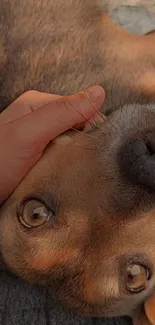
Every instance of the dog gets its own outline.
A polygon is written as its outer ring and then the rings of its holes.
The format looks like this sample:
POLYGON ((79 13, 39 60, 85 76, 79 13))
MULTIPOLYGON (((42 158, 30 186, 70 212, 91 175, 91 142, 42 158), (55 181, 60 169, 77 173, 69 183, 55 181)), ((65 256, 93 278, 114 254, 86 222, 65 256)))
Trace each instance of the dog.
POLYGON ((155 102, 155 34, 144 36, 134 36, 114 24, 108 15, 106 5, 101 7, 97 0, 36 0, 8 0, 7 2, 0 0, 1 13, 0 24, 0 108, 1 112, 15 99, 24 92, 31 89, 64 95, 72 93, 95 84, 102 84, 106 93, 106 100, 98 121, 91 123, 81 134, 72 130, 61 136, 48 146, 41 160, 37 163, 2 207, 0 211, 0 238, 1 266, 30 282, 48 286, 50 292, 56 296, 64 305, 86 315, 101 317, 109 317, 125 315, 131 316, 135 324, 155 324, 154 306, 155 272, 155 223, 154 219, 155 199, 155 102))

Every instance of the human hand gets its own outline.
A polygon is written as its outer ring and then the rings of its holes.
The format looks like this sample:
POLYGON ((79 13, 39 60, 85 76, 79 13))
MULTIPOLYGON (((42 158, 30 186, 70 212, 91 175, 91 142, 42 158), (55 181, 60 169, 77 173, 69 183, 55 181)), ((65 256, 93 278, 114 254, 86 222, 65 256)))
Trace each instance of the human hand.
POLYGON ((94 86, 84 91, 74 95, 68 96, 60 96, 33 91, 29 91, 22 95, 0 114, 0 204, 4 201, 18 185, 33 166, 41 157, 48 143, 62 133, 73 127, 78 129, 95 116, 96 111, 100 109, 104 101, 104 91, 102 87, 98 86, 94 86))

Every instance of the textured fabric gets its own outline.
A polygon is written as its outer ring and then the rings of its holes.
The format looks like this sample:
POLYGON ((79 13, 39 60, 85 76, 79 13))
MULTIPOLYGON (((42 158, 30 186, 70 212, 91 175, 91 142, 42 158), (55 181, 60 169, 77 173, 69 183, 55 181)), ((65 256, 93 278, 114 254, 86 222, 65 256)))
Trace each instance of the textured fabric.
POLYGON ((37 286, 33 286, 25 284, 24 282, 18 279, 4 273, 0 271, 0 325, 104 325, 131 325, 131 320, 123 318, 110 320, 111 319, 90 319, 81 317, 74 315, 71 311, 65 310, 62 306, 58 305, 55 300, 48 297, 46 290, 37 286))
POLYGON ((111 15, 114 21, 128 31, 134 34, 146 34, 154 30, 155 30, 155 13, 153 12, 154 13, 149 12, 146 8, 128 5, 121 5, 117 7, 111 12, 111 15))

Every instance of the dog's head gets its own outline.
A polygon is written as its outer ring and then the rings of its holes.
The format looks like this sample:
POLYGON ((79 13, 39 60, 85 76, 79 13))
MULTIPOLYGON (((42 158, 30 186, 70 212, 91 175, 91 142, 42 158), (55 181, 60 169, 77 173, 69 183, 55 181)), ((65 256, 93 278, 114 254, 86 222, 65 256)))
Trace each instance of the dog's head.
MULTIPOLYGON (((2 258, 6 267, 28 281, 47 284, 50 290, 67 306, 72 307, 85 314, 98 316, 133 315, 151 295, 155 288, 155 129, 155 105, 150 106, 128 106, 118 110, 107 118, 103 118, 95 127, 91 126, 81 133, 71 132, 60 137, 47 148, 42 158, 22 182, 2 208, 0 214, 0 247, 2 258)), ((146 307, 148 316, 150 311, 150 303, 146 307)))

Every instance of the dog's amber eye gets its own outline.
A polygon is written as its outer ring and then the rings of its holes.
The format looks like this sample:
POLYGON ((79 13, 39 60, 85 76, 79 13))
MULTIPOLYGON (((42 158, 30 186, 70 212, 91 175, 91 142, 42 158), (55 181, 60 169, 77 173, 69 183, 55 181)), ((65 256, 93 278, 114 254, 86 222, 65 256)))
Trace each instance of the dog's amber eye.
POLYGON ((144 290, 147 282, 148 281, 150 276, 149 271, 147 268, 139 264, 134 264, 127 267, 126 283, 127 287, 127 288, 130 292, 134 293, 138 293, 144 290))
POLYGON ((35 228, 44 225, 49 219, 52 215, 52 212, 48 210, 46 206, 41 202, 37 200, 30 200, 25 203, 21 214, 20 213, 19 219, 22 225, 28 228, 35 228))

